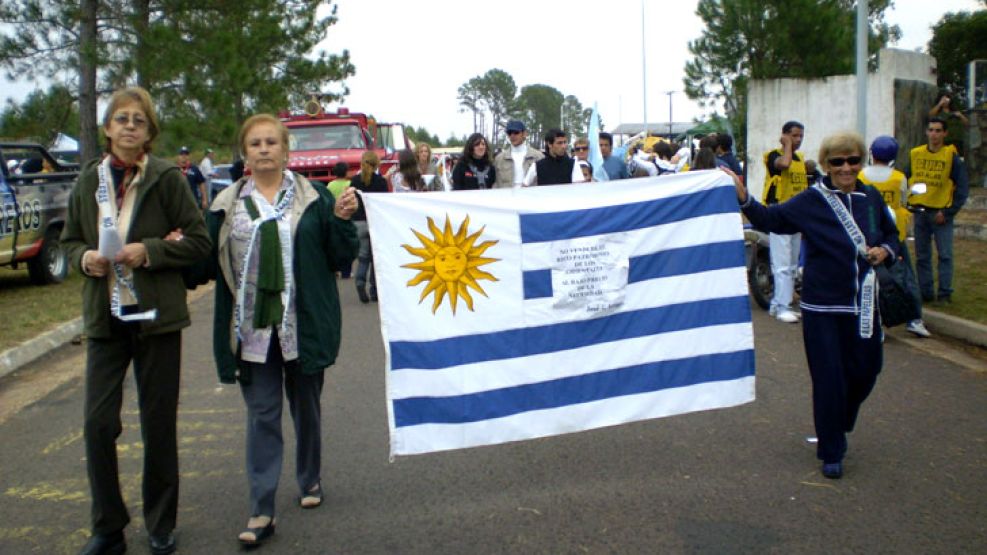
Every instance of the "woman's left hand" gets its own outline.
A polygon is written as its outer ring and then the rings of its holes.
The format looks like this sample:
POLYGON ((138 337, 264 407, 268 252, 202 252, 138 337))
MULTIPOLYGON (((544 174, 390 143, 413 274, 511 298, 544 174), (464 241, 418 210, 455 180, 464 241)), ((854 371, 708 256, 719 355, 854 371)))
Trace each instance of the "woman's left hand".
POLYGON ((884 247, 878 246, 869 248, 867 252, 867 258, 872 266, 876 266, 882 264, 886 259, 888 255, 888 251, 884 247))
POLYGON ((336 201, 334 212, 337 217, 345 220, 349 220, 358 207, 357 199, 354 187, 347 187, 342 193, 336 201))
POLYGON ((145 264, 147 259, 146 254, 146 248, 142 242, 126 244, 118 253, 115 258, 115 261, 124 265, 130 268, 137 268, 145 264))

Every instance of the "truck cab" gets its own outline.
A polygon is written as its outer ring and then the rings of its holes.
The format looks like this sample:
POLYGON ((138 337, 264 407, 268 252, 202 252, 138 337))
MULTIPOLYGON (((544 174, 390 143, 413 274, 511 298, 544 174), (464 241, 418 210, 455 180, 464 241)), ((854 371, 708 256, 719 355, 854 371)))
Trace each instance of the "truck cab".
POLYGON ((312 99, 307 104, 303 113, 284 112, 278 115, 289 131, 289 156, 287 168, 311 180, 326 183, 334 179, 331 173, 333 166, 341 161, 347 164, 349 177, 359 172, 361 155, 367 150, 374 150, 381 159, 380 173, 384 173, 392 166, 397 165, 397 151, 412 147, 404 132, 403 125, 398 123, 379 123, 371 116, 341 107, 334 112, 325 111, 318 100, 312 99))
POLYGON ((0 143, 0 265, 9 265, 16 268, 22 263, 27 265, 32 281, 39 284, 59 283, 66 277, 68 270, 67 256, 58 239, 66 218, 69 194, 79 174, 73 166, 63 166, 41 145, 30 143, 5 143, 0 143))

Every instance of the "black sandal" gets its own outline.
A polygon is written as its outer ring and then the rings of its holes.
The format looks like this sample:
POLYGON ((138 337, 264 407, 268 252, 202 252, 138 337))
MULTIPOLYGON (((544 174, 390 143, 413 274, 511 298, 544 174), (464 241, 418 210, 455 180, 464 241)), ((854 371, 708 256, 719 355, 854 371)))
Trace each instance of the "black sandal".
POLYGON ((238 539, 242 546, 249 548, 256 547, 260 545, 275 533, 275 520, 273 517, 266 526, 250 528, 250 527, 244 529, 238 537, 238 539), (251 540, 243 537, 244 534, 253 534, 254 538, 251 540))
POLYGON ((313 489, 305 493, 299 500, 300 507, 304 509, 313 509, 318 507, 322 504, 323 498, 323 491, 321 487, 321 483, 317 483, 313 489))

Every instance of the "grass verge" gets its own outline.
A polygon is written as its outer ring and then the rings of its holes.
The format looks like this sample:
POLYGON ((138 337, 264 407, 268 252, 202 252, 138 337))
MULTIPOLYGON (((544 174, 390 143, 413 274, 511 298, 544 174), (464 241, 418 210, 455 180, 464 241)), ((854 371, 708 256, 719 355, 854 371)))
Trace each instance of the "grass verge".
MULTIPOLYGON (((983 324, 987 324, 987 242, 973 239, 954 237, 954 269, 952 302, 948 304, 936 303, 927 303, 925 307, 937 311, 983 324)), ((912 248, 912 260, 915 260, 913 242, 909 241, 912 248)), ((936 259, 933 255, 933 269, 936 265, 936 259)))
POLYGON ((0 271, 0 314, 3 320, 3 332, 0 336, 0 351, 5 350, 75 318, 81 315, 81 289, 83 277, 72 271, 65 281, 59 284, 40 286, 31 283, 26 269, 14 270, 4 266, 0 271))

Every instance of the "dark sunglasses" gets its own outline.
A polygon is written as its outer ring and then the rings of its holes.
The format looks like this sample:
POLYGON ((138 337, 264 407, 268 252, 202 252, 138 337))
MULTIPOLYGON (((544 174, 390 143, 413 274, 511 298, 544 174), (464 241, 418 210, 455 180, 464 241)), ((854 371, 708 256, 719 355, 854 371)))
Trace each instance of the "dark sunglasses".
POLYGON ((834 157, 827 160, 830 167, 842 167, 845 163, 849 163, 851 166, 860 164, 862 160, 862 156, 850 156, 848 157, 834 157))
POLYGON ((585 151, 589 150, 589 147, 585 146, 577 146, 572 149, 575 151, 585 151))
POLYGON ((508 130, 507 133, 509 135, 513 135, 523 133, 520 131, 512 130, 508 130))

